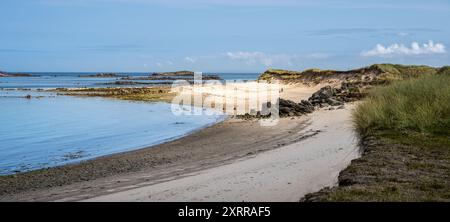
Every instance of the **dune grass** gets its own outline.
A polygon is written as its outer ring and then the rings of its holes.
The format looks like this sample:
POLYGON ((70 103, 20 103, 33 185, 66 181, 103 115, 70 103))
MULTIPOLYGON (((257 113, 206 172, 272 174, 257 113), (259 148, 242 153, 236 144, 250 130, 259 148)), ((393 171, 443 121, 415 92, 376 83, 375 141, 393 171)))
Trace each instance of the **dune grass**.
POLYGON ((389 86, 376 88, 372 90, 364 103, 359 106, 354 113, 354 121, 356 129, 363 135, 370 134, 380 130, 394 130, 400 132, 413 132, 429 134, 437 134, 448 133, 450 126, 450 75, 434 75, 420 78, 395 82, 389 86))
POLYGON ((365 147, 365 151, 362 157, 356 160, 340 174, 340 182, 345 181, 344 185, 327 190, 318 200, 327 201, 450 201, 450 75, 433 75, 419 78, 399 81, 386 86, 374 88, 364 102, 358 106, 353 115, 355 127, 365 139, 363 141, 370 141, 365 147))

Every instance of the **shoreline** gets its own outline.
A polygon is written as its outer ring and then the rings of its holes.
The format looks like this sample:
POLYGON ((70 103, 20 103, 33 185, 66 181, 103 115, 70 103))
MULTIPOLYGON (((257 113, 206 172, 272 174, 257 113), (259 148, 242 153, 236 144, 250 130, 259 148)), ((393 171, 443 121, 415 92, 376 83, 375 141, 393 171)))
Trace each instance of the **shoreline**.
MULTIPOLYGON (((80 200, 92 202, 127 201, 148 201, 155 202, 166 201, 185 202, 222 201, 226 202, 245 201, 259 202, 278 201, 298 202, 306 194, 317 191, 325 187, 337 185, 339 172, 349 165, 351 160, 360 157, 359 142, 351 127, 350 115, 355 104, 350 104, 344 109, 332 110, 322 109, 308 116, 308 122, 300 131, 292 132, 295 136, 293 141, 276 148, 253 154, 248 157, 238 158, 228 164, 217 165, 213 167, 197 171, 193 173, 160 181, 156 183, 144 183, 122 189, 111 190, 93 197, 85 197, 80 200)), ((70 201, 77 200, 68 198, 59 201, 70 201)))
MULTIPOLYGON (((332 155, 341 155, 343 149, 358 150, 349 146, 337 147, 343 145, 326 139, 326 135, 337 135, 336 139, 342 137, 342 121, 349 123, 347 119, 339 118, 338 123, 332 125, 340 130, 334 130, 331 134, 327 132, 329 128, 328 121, 334 121, 337 112, 349 116, 350 108, 354 105, 348 105, 347 109, 337 110, 321 109, 310 115, 293 118, 283 118, 275 128, 260 127, 257 120, 246 120, 230 119, 206 128, 185 137, 149 148, 101 157, 76 164, 36 171, 9 177, 9 180, 0 179, 1 190, 0 201, 78 201, 126 191, 154 185, 160 186, 166 182, 173 184, 180 180, 185 180, 209 170, 223 172, 221 169, 230 167, 235 169, 250 162, 263 163, 274 160, 281 154, 286 158, 296 157, 307 158, 297 162, 300 168, 311 166, 308 158, 316 156, 318 160, 312 162, 314 167, 309 169, 317 172, 321 177, 310 177, 315 173, 308 173, 295 180, 291 177, 296 171, 296 166, 282 167, 274 170, 290 180, 289 184, 283 184, 291 188, 291 192, 281 192, 285 195, 272 195, 271 198, 289 196, 288 201, 299 201, 302 195, 319 190, 324 187, 334 185, 337 181, 337 174, 356 156, 352 154, 350 159, 341 160, 331 159, 325 161, 321 158, 336 158, 332 155), (329 157, 323 156, 324 152, 319 149, 323 147, 334 150, 329 157), (315 145, 306 145, 308 151, 305 156, 299 154, 304 152, 298 149, 305 143, 315 145), (326 167, 327 163, 335 165, 340 163, 340 167, 326 167), (298 185, 301 190, 294 189, 293 183, 302 183, 298 185), (262 158, 267 161, 260 161, 256 158, 262 158), (331 169, 332 173, 327 172, 331 169)), ((263 181, 272 182, 272 178, 267 174, 263 181)), ((250 195, 248 200, 264 201, 250 195)), ((178 196, 173 196, 174 200, 184 201, 178 196)), ((247 186, 255 183, 248 181, 247 186)), ((232 201, 226 198, 222 201, 232 201)))
MULTIPOLYGON (((242 158, 275 148, 280 147, 279 143, 287 143, 295 138, 283 135, 289 131, 303 128, 306 120, 298 117, 294 121, 286 119, 281 120, 287 124, 279 124, 276 130, 260 127, 257 121, 230 119, 205 128, 181 138, 161 144, 142 149, 104 156, 72 164, 18 174, 0 177, 0 201, 8 201, 12 200, 23 201, 50 201, 55 200, 55 196, 47 196, 48 192, 53 191, 63 196, 68 195, 66 190, 89 187, 93 188, 86 193, 100 192, 105 189, 96 189, 90 183, 98 183, 113 187, 150 181, 137 175, 144 173, 153 175, 152 181, 158 180, 192 172, 210 167, 232 162, 238 158, 242 158), (241 145, 248 145, 254 142, 258 145, 251 145, 242 150, 241 145), (252 140, 247 139, 257 131, 259 135, 253 136, 252 140), (237 140, 239 134, 247 136, 237 140), (225 145, 235 142, 235 146, 225 145), (208 141, 213 145, 204 144, 208 141), (131 177, 126 180, 122 177, 131 177)), ((80 190, 75 191, 77 195, 80 190)))
MULTIPOLYGON (((260 127, 258 120, 229 119, 223 122, 202 129, 194 133, 178 139, 147 148, 100 157, 74 164, 34 171, 10 176, 0 177, 0 201, 77 201, 168 181, 175 181, 180 178, 189 177, 195 174, 213 168, 218 170, 222 166, 232 166, 245 163, 246 159, 259 158, 262 154, 297 144, 304 140, 324 142, 336 148, 336 144, 326 138, 315 139, 315 135, 323 135, 327 126, 326 119, 331 121, 336 120, 328 116, 334 113, 346 113, 344 118, 337 118, 339 121, 348 121, 350 110, 346 108, 339 110, 320 109, 311 114, 298 117, 281 118, 279 124, 273 127, 260 127), (305 129, 320 123, 322 130, 304 132, 305 129), (323 115, 322 117, 311 120, 315 115, 323 115)), ((303 191, 290 193, 290 198, 295 193, 296 199, 289 199, 289 201, 299 201, 301 196, 296 194, 305 194, 335 183, 339 171, 323 174, 321 179, 308 178, 312 181, 322 181, 323 184, 315 184, 312 190, 309 184, 302 187, 303 191)), ((298 100, 307 99, 320 85, 314 87, 288 87, 281 96, 298 100)), ((292 151, 297 153, 297 149, 291 149, 282 155, 290 159, 292 151)), ((328 163, 319 163, 318 168, 328 163)), ((341 134, 339 130, 334 134, 341 134)), ((336 126, 343 124, 339 122, 336 126)))

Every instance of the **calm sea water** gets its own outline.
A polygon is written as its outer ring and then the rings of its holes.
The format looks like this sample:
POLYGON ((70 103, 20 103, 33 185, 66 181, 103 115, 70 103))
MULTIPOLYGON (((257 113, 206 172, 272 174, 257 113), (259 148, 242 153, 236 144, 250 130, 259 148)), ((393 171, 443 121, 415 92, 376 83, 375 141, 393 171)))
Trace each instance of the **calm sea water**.
MULTIPOLYGON (((120 81, 120 78, 102 78, 82 77, 85 76, 94 74, 96 73, 32 73, 35 77, 4 77, 0 78, 0 88, 56 88, 101 87, 110 87, 114 85, 106 85, 103 83, 112 83, 116 81, 120 81)), ((213 74, 220 76, 223 80, 254 80, 258 78, 259 74, 257 73, 208 73, 213 74)), ((136 77, 148 76, 148 73, 121 73, 121 75, 136 77)), ((139 81, 142 82, 151 82, 151 81, 139 81)), ((140 82, 135 80, 134 80, 134 82, 140 82)), ((152 81, 157 82, 159 81, 152 81)))
MULTIPOLYGON (((7 88, 41 88, 89 86, 99 82, 104 82, 106 78, 79 78, 77 73, 72 75, 29 77, 0 78, 0 175, 10 174, 72 163, 105 155, 143 148, 181 137, 191 132, 205 127, 223 120, 224 116, 219 114, 212 116, 177 116, 173 115, 169 104, 163 103, 155 103, 133 102, 101 98, 87 98, 60 96, 52 93, 33 90, 11 90, 7 88), (26 99, 22 97, 29 94, 33 95, 33 99, 26 99)), ((244 76, 253 79, 250 75, 242 74, 231 74, 223 79, 239 79, 244 76)))

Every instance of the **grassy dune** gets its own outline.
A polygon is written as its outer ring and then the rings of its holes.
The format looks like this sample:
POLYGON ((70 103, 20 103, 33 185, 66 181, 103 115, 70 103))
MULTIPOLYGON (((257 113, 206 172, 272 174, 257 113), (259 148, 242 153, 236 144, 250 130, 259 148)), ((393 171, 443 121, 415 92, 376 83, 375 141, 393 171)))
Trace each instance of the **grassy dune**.
POLYGON ((386 87, 380 87, 373 89, 364 103, 359 106, 354 114, 355 125, 357 130, 363 134, 370 134, 380 130, 395 130, 401 132, 412 132, 432 134, 446 132, 450 127, 450 75, 435 75, 419 78, 396 82, 386 87))
POLYGON ((353 161, 351 165, 342 172, 339 177, 339 187, 329 188, 306 197, 306 201, 450 201, 450 76, 447 71, 414 79, 399 81, 387 86, 373 88, 366 100, 354 111, 354 123, 356 128, 364 138, 365 150, 362 157, 353 161))
POLYGON ((450 72, 450 67, 446 67, 438 68, 427 66, 391 64, 376 64, 358 69, 344 71, 332 70, 310 69, 303 71, 293 71, 274 69, 270 69, 263 73, 259 78, 259 80, 271 81, 272 80, 279 80, 285 83, 299 83, 312 84, 327 83, 335 81, 354 82, 361 82, 372 83, 381 82, 385 83, 397 80, 401 80, 432 75, 439 73, 446 73, 450 72))

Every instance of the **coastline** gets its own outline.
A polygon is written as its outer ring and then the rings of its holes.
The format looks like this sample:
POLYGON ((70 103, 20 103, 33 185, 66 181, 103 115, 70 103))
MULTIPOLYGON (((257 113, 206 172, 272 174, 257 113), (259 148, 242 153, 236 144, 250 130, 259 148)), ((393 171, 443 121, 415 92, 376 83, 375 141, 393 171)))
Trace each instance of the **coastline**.
MULTIPOLYGON (((160 187, 167 183, 171 184, 190 185, 179 181, 191 180, 197 177, 209 179, 206 175, 220 175, 239 175, 244 176, 242 183, 250 189, 235 189, 234 195, 241 196, 245 200, 266 201, 271 198, 288 201, 299 201, 303 195, 337 183, 337 175, 350 161, 358 156, 355 138, 349 139, 347 131, 343 130, 343 125, 350 126, 349 118, 351 109, 354 105, 348 105, 345 109, 335 110, 321 109, 310 115, 292 118, 283 118, 277 126, 271 128, 261 127, 257 120, 245 120, 231 119, 203 129, 185 137, 149 148, 111 155, 75 164, 30 172, 1 178, 0 183, 2 191, 0 201, 75 201, 88 200, 96 197, 100 200, 110 201, 106 195, 118 194, 155 186, 160 187), (263 174, 255 178, 269 184, 276 184, 283 186, 261 200, 257 196, 261 193, 254 186, 258 181, 249 180, 241 170, 250 169, 263 174), (340 139, 346 138, 344 145, 330 138, 340 139), (285 183, 272 183, 278 180, 290 180, 285 183), (238 193, 243 190, 250 192, 245 195, 238 193), (334 118, 343 114, 346 118, 334 118), (356 146, 347 146, 351 143, 356 146)), ((210 199, 201 199, 196 201, 230 201, 237 196, 210 196, 210 199)), ((178 200, 185 201, 182 193, 158 201, 178 200)), ((223 185, 224 181, 233 181, 228 178, 224 180, 216 180, 210 187, 219 187, 216 182, 223 185)), ((273 189, 268 184, 264 189, 273 189)), ((147 199, 143 201, 156 201, 153 199, 147 199)), ((223 191, 222 195, 231 194, 223 191)))
POLYGON ((258 121, 227 120, 178 139, 148 148, 105 156, 83 162, 7 176, 0 177, 0 186, 1 190, 0 201, 8 201, 12 200, 23 201, 49 201, 58 199, 62 196, 78 195, 84 191, 89 194, 103 191, 108 187, 120 187, 143 182, 156 182, 161 179, 168 178, 223 164, 261 152, 279 147, 281 143, 288 143, 294 140, 293 136, 284 136, 290 131, 303 129, 306 119, 298 118, 293 121, 289 119, 283 120, 286 124, 279 124, 275 130, 259 126, 258 121), (151 176, 146 178, 138 176, 143 173, 151 176), (53 191, 60 195, 47 195, 53 191))
MULTIPOLYGON (((156 183, 144 183, 124 189, 110 190, 94 197, 85 197, 83 201, 105 202, 114 201, 147 201, 154 202, 168 201, 185 202, 222 201, 226 202, 241 201, 263 202, 272 201, 278 201, 297 202, 306 194, 317 191, 325 187, 337 185, 339 172, 345 168, 352 160, 360 157, 360 150, 358 144, 358 140, 353 133, 350 118, 354 104, 349 104, 347 108, 335 110, 321 109, 306 117, 300 117, 300 119, 307 119, 308 123, 299 131, 290 133, 295 135, 294 140, 277 148, 254 154, 245 158, 237 158, 229 164, 225 164, 202 170, 180 177, 176 177, 156 183)), ((75 199, 62 199, 61 201, 71 201, 75 199)))
MULTIPOLYGON (((13 175, 0 177, 0 201, 77 201, 107 194, 177 179, 210 169, 217 169, 224 165, 235 165, 249 159, 260 156, 259 154, 280 148, 285 148, 292 144, 301 142, 302 140, 327 142, 333 146, 337 145, 325 138, 315 139, 315 135, 322 135, 327 127, 326 118, 321 117, 311 120, 315 115, 333 116, 333 112, 346 113, 346 118, 337 118, 341 121, 348 121, 350 111, 349 107, 339 110, 320 109, 312 114, 298 117, 281 118, 280 123, 273 127, 262 127, 257 120, 228 119, 223 122, 207 127, 175 140, 147 148, 100 157, 78 163, 13 175), (321 122, 321 130, 303 131, 307 128, 321 122)), ((281 97, 287 98, 306 99, 321 86, 311 87, 291 87, 286 88, 281 97)), ((296 192, 295 198, 288 201, 297 201, 301 198, 296 194, 305 194, 336 183, 337 172, 323 174, 323 179, 308 178, 312 181, 328 181, 315 186, 315 190, 308 186, 300 192, 296 192)), ((291 157, 290 152, 298 152, 293 148, 286 156, 291 157)), ((337 124, 342 126, 342 122, 337 124)))

